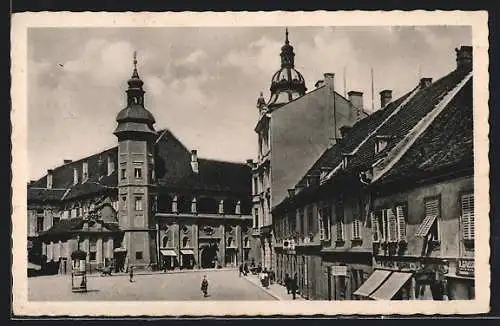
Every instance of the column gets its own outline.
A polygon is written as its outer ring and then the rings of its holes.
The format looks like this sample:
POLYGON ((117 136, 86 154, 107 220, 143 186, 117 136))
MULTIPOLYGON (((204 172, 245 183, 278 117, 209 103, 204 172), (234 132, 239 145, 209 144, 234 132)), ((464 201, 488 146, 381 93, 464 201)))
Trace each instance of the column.
POLYGON ((112 259, 113 257, 113 240, 112 238, 108 238, 106 242, 107 242, 106 249, 106 254, 107 258, 112 259))
POLYGON ((96 242, 96 260, 97 264, 103 263, 103 242, 102 238, 98 238, 96 242))
POLYGON ((88 264, 90 260, 89 247, 89 239, 87 238, 85 238, 82 243, 82 251, 86 252, 86 261, 88 264))

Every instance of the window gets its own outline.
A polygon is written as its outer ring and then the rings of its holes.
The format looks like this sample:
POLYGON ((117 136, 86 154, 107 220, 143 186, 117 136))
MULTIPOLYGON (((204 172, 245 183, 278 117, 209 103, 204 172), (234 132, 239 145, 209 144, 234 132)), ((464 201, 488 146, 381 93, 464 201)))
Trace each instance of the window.
POLYGON ((381 241, 381 232, 380 225, 381 215, 381 211, 371 212, 371 218, 372 238, 372 242, 377 243, 381 241))
POLYGON ((37 233, 43 232, 44 228, 44 217, 42 216, 37 216, 36 221, 36 227, 37 233))
POLYGON ((137 251, 135 254, 136 261, 137 260, 142 260, 143 258, 143 252, 141 251, 137 251))
POLYGON ((120 173, 120 179, 122 180, 126 179, 126 168, 124 164, 121 166, 120 173))
POLYGON ((182 246, 183 248, 187 248, 191 246, 190 245, 189 238, 187 237, 183 237, 182 242, 182 246))
POLYGON ((91 240, 89 244, 89 260, 91 261, 95 261, 96 259, 97 246, 96 245, 96 240, 91 240))
POLYGON ((434 199, 426 200, 425 205, 425 211, 426 219, 434 217, 434 221, 431 226, 429 231, 430 235, 430 240, 432 241, 436 241, 436 242, 440 240, 439 231, 439 224, 440 206, 440 202, 438 198, 434 199))
POLYGON ((308 226, 307 226, 309 234, 313 233, 314 231, 314 206, 312 205, 307 208, 307 222, 308 226))
POLYGON ((259 210, 258 208, 254 208, 254 228, 258 228, 259 226, 259 210))
POLYGON ((253 179, 254 190, 254 194, 258 194, 258 179, 259 178, 255 177, 253 179))
POLYGON ((126 210, 127 206, 127 197, 125 196, 121 196, 121 208, 122 210, 126 210))
POLYGON ((407 212, 406 206, 402 205, 398 205, 397 207, 396 205, 396 210, 397 230, 397 237, 398 241, 406 241, 406 214, 407 216, 406 210, 407 212))
POLYGON ((354 216, 353 218, 352 225, 352 240, 360 240, 361 238, 361 232, 360 228, 361 224, 360 220, 358 216, 354 216))
POLYGON ((134 176, 137 180, 138 179, 142 178, 142 169, 137 167, 135 167, 134 170, 134 176))
POLYGON ((244 247, 245 248, 249 248, 250 246, 249 242, 249 238, 247 237, 245 237, 243 241, 244 247))
POLYGON ((137 211, 141 211, 143 210, 143 206, 142 197, 138 196, 139 197, 135 197, 135 210, 137 211))
POLYGON ((330 240, 330 222, 331 208, 328 206, 324 206, 324 207, 320 209, 318 216, 319 225, 320 237, 321 240, 330 240))
POLYGON ((37 215, 43 215, 44 214, 44 210, 42 209, 37 209, 36 212, 37 215))
POLYGON ((60 219, 61 218, 56 216, 54 217, 53 218, 53 225, 57 225, 55 224, 59 223, 60 219))
POLYGON ((167 235, 163 237, 162 242, 162 246, 165 247, 169 247, 169 238, 167 235))
POLYGON ((475 235, 475 231, 474 208, 474 193, 470 193, 461 196, 461 212, 462 234, 462 239, 466 242, 470 243, 474 241, 475 235))
POLYGON ((336 211, 336 241, 339 242, 343 242, 344 240, 344 209, 342 201, 340 201, 335 205, 336 211))

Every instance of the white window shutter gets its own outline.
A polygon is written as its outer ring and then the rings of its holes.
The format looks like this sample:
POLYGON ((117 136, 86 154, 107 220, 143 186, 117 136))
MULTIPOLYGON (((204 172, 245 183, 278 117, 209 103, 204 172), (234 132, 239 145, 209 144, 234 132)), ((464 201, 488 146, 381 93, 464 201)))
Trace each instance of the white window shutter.
POLYGON ((403 206, 397 206, 396 208, 396 212, 398 231, 398 241, 402 241, 406 240, 406 224, 405 207, 403 206))
POLYGON ((474 198, 473 194, 462 195, 462 224, 463 240, 474 240, 475 232, 474 208, 474 198))
POLYGON ((320 239, 322 240, 326 239, 325 238, 323 223, 323 209, 318 209, 318 227, 320 234, 320 239))
POLYGON ((352 226, 352 239, 360 239, 360 222, 358 217, 354 217, 353 219, 352 226))
POLYGON ((379 220, 377 214, 376 214, 373 212, 371 212, 370 215, 371 219, 372 235, 372 241, 375 242, 379 242, 380 240, 380 233, 379 220))
POLYGON ((393 211, 392 209, 387 209, 388 229, 388 241, 391 242, 396 242, 397 240, 397 221, 396 216, 393 211))

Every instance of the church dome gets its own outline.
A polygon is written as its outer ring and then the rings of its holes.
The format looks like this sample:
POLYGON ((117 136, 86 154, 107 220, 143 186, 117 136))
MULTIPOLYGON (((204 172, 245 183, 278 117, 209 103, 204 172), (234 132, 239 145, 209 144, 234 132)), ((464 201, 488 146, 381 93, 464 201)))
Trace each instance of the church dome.
POLYGON ((304 95, 307 90, 303 76, 294 66, 294 60, 295 54, 293 50, 293 46, 289 44, 288 33, 288 29, 286 29, 286 33, 285 44, 281 47, 281 51, 280 55, 281 59, 281 67, 272 77, 270 90, 271 92, 271 97, 268 104, 269 107, 285 104, 299 97, 304 95))

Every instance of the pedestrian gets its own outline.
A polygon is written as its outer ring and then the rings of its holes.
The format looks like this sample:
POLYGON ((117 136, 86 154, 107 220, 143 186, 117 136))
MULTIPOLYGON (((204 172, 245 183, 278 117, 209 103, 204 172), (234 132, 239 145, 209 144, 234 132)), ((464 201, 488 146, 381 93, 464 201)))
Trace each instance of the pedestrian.
POLYGON ((134 282, 133 278, 134 276, 133 267, 131 264, 129 267, 129 282, 134 282))
POLYGON ((203 292, 203 296, 206 297, 208 296, 208 281, 206 277, 206 274, 205 276, 204 274, 203 279, 201 283, 201 291, 203 292))
POLYGON ((284 280, 285 286, 287 290, 287 294, 290 294, 291 291, 290 282, 291 284, 290 279, 288 272, 285 276, 284 280))
POLYGON ((243 267, 244 271, 244 276, 247 276, 249 271, 249 269, 247 264, 245 261, 244 265, 244 269, 243 267))
POLYGON ((295 272, 293 279, 291 281, 291 288, 293 299, 294 301, 296 298, 296 293, 298 288, 297 283, 297 275, 295 272))
POLYGON ((244 272, 244 269, 243 264, 240 264, 239 269, 239 277, 241 277, 244 272))

